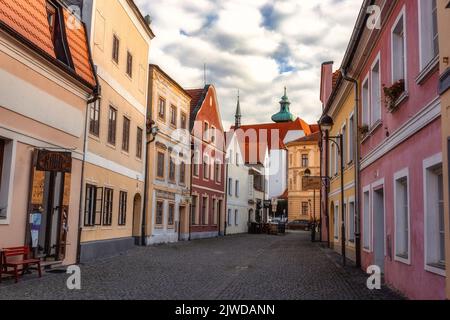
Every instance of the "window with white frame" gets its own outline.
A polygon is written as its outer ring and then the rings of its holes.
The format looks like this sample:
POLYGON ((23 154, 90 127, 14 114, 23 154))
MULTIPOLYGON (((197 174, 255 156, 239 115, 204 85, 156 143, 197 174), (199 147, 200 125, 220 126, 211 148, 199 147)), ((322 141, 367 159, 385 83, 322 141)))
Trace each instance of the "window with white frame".
POLYGON ((395 218, 395 251, 396 257, 405 260, 409 260, 410 254, 410 250, 409 241, 410 237, 409 222, 409 196, 408 177, 407 173, 405 173, 400 175, 396 175, 394 186, 395 218))
POLYGON ((355 123, 354 122, 354 118, 353 114, 352 114, 349 119, 348 141, 348 163, 352 163, 354 160, 354 146, 353 135, 355 127, 354 128, 355 123))
POLYGON ((355 238, 354 236, 355 230, 355 203, 352 199, 350 202, 349 200, 349 209, 348 216, 349 214, 348 223, 348 228, 349 232, 348 235, 348 239, 350 242, 354 242, 355 238))
POLYGON ((334 166, 335 170, 334 174, 335 176, 338 175, 340 166, 340 157, 339 150, 336 146, 334 149, 335 150, 334 159, 335 163, 334 166))
POLYGON ((380 65, 380 60, 378 59, 371 69, 371 88, 370 92, 371 100, 370 106, 371 110, 371 125, 374 125, 377 121, 381 120, 381 88, 380 65))
POLYGON ((239 180, 236 180, 235 183, 235 194, 236 198, 239 198, 240 190, 240 184, 239 180))
POLYGON ((335 154, 334 149, 335 148, 334 144, 330 142, 330 146, 329 148, 330 152, 329 167, 329 176, 332 177, 333 177, 335 172, 334 165, 335 163, 334 158, 335 154))
POLYGON ((342 133, 341 131, 342 136, 343 142, 342 141, 343 150, 341 150, 343 153, 343 159, 345 165, 347 162, 347 152, 348 148, 347 143, 348 143, 347 136, 347 126, 344 124, 342 128, 342 133))
POLYGON ((336 204, 334 210, 334 237, 335 239, 339 239, 339 206, 340 205, 336 204))
POLYGON ((403 12, 402 12, 392 30, 392 35, 391 33, 392 41, 392 55, 391 59, 392 69, 392 81, 393 83, 397 82, 401 80, 406 80, 406 48, 405 25, 405 17, 403 12))
POLYGON ((365 125, 369 126, 370 124, 370 109, 369 90, 369 79, 367 79, 363 82, 362 89, 362 119, 363 125, 365 125))
POLYGON ((234 221, 236 226, 238 226, 239 222, 238 215, 238 211, 236 208, 234 215, 234 221))
POLYGON ((233 195, 233 180, 234 179, 230 178, 228 180, 228 195, 231 196, 233 195))
POLYGON ((232 224, 232 209, 228 209, 228 226, 231 226, 232 224))
POLYGON ((419 0, 419 9, 420 47, 420 61, 421 69, 424 69, 430 62, 434 61, 439 54, 439 37, 438 33, 437 10, 437 0, 419 0))
POLYGON ((14 159, 14 142, 10 140, 0 139, 0 222, 7 221, 8 217, 8 207, 10 210, 12 205, 11 198, 11 188, 13 183, 14 159))
POLYGON ((370 194, 369 190, 368 190, 363 193, 363 247, 368 250, 370 249, 370 232, 371 228, 370 215, 370 194))
POLYGON ((429 164, 424 162, 424 176, 425 223, 425 232, 426 262, 427 266, 436 267, 441 269, 445 269, 445 230, 444 219, 443 178, 442 163, 429 164))

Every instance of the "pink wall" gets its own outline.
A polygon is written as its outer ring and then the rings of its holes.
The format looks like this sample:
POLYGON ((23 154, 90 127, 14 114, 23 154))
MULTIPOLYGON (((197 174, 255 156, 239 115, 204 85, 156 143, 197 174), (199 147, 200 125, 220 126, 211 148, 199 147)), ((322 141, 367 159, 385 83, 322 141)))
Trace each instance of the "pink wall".
MULTIPOLYGON (((386 237, 391 239, 391 248, 387 252, 385 259, 385 278, 387 282, 411 298, 416 299, 445 299, 445 278, 425 270, 424 265, 424 218, 423 183, 423 160, 441 152, 441 128, 440 119, 437 119, 370 165, 361 171, 361 184, 362 188, 384 178, 385 182, 384 190, 386 237), (394 260, 395 253, 393 179, 394 174, 405 168, 409 168, 411 236, 411 266, 394 260)), ((405 4, 406 11, 407 49, 407 74, 406 85, 409 96, 396 113, 389 113, 385 107, 383 98, 382 105, 382 124, 361 144, 363 159, 371 151, 382 143, 389 136, 437 97, 438 71, 433 72, 421 85, 416 84, 416 79, 420 72, 418 12, 418 1, 399 1, 390 20, 382 33, 380 39, 371 53, 365 70, 360 77, 361 84, 368 73, 373 62, 380 52, 381 64, 381 83, 387 86, 391 86, 391 40, 390 35, 392 27, 405 4)), ((374 254, 362 251, 362 263, 364 268, 374 263, 374 254)), ((363 203, 361 203, 361 214, 363 211, 363 203)))

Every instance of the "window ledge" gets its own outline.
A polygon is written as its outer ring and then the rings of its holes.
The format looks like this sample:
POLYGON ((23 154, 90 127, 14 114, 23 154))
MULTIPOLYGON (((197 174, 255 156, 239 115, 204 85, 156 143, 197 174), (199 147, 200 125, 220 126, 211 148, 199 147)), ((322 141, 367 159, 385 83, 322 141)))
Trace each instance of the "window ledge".
POLYGON ((401 263, 408 265, 411 265, 410 258, 405 255, 397 255, 399 254, 395 255, 394 260, 401 263))
POLYGON ((437 263, 430 263, 425 265, 425 270, 429 272, 434 273, 441 276, 446 276, 446 270, 445 265, 437 263))
POLYGON ((378 128, 382 126, 382 122, 381 120, 378 120, 370 127, 369 131, 367 135, 371 136, 378 128))
POLYGON ((408 91, 404 91, 395 102, 393 107, 389 107, 388 110, 389 113, 393 113, 398 110, 401 105, 409 98, 409 94, 408 91))
POLYGON ((418 85, 422 85, 425 80, 433 73, 438 66, 439 64, 439 55, 438 55, 431 61, 425 66, 416 78, 416 80, 415 80, 418 85))

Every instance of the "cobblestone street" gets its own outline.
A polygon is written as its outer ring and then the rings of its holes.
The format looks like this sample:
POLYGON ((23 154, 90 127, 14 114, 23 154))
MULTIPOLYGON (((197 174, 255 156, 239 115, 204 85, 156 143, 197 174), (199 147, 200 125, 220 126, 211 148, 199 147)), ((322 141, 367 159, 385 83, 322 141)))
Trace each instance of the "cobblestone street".
POLYGON ((248 299, 286 300, 295 299, 397 299, 402 298, 384 286, 382 290, 370 291, 365 286, 366 276, 363 272, 351 267, 341 268, 335 253, 309 241, 309 233, 291 233, 284 236, 248 235, 229 236, 224 238, 203 240, 151 247, 139 247, 119 256, 81 266, 82 276, 82 289, 78 291, 71 291, 66 288, 67 274, 44 273, 44 278, 38 279, 35 274, 26 276, 16 285, 9 279, 0 284, 0 299, 193 299, 229 299, 233 300, 248 299))

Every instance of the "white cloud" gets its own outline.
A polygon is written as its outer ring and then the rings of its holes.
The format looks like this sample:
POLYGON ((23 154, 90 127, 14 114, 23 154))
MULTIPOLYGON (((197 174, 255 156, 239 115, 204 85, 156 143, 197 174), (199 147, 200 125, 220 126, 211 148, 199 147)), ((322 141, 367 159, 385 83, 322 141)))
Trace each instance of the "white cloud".
POLYGON ((284 85, 288 87, 288 95, 291 101, 291 112, 311 123, 315 123, 321 112, 321 104, 319 100, 320 68, 322 61, 335 60, 335 68, 339 67, 351 34, 362 0, 222 0, 135 0, 144 14, 150 14, 153 21, 152 28, 156 35, 151 48, 151 62, 156 63, 186 88, 203 87, 203 64, 207 63, 207 81, 215 85, 219 95, 219 102, 225 130, 233 123, 237 89, 241 89, 241 104, 243 115, 243 123, 270 122, 271 115, 278 111, 284 85))

